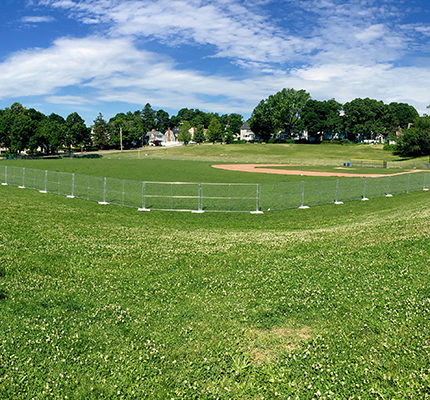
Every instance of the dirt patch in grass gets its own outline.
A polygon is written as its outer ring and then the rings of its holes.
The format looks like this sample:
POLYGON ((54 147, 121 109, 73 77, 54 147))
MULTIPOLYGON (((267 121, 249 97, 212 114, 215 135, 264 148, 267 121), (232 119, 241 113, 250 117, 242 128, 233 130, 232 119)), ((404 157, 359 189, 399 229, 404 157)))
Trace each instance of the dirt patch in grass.
POLYGON ((264 330, 255 328, 245 332, 248 339, 248 345, 246 349, 249 354, 252 361, 257 364, 271 361, 281 354, 289 353, 297 349, 305 342, 309 341, 312 337, 312 332, 309 327, 305 327, 297 329, 280 327, 276 327, 268 330, 264 330))
MULTIPOLYGON (((220 164, 218 165, 212 165, 213 168, 222 169, 233 171, 276 174, 283 175, 317 176, 320 177, 366 177, 375 178, 389 176, 386 174, 360 173, 331 172, 317 171, 296 170, 280 169, 278 168, 283 166, 288 167, 295 166, 290 164, 220 164)), ((388 174, 392 176, 418 172, 422 172, 423 170, 414 169, 408 171, 388 174)))

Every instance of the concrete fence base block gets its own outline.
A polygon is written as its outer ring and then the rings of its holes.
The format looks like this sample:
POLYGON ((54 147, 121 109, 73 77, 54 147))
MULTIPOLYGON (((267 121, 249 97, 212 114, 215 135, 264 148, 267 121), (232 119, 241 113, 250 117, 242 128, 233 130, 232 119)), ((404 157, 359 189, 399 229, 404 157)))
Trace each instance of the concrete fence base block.
POLYGON ((44 190, 40 190, 39 193, 47 194, 48 192, 44 190))
POLYGON ((66 197, 72 199, 76 197, 72 195, 67 195, 66 197))
POLYGON ((5 183, 0 184, 3 186, 7 186, 9 184, 5 183))
POLYGON ((201 214, 205 212, 204 210, 192 210, 191 213, 197 214, 201 214))
POLYGON ((423 191, 429 191, 429 188, 424 188, 423 191))
POLYGON ((341 201, 340 201, 335 201, 334 204, 337 205, 341 205, 345 203, 341 201))
POLYGON ((262 211, 251 211, 250 214, 264 214, 264 212, 262 211))
POLYGON ((370 199, 365 197, 364 197, 360 200, 363 201, 367 201, 370 199))
POLYGON ((18 186, 18 188, 23 189, 25 189, 25 186, 18 186))
POLYGON ((309 206, 303 206, 305 205, 301 206, 300 205, 299 209, 309 209, 309 206))
POLYGON ((103 202, 98 202, 99 205, 107 205, 110 203, 106 202, 102 201, 103 202))
POLYGON ((138 208, 138 211, 149 212, 150 210, 151 209, 145 208, 138 208))
POLYGON ((393 197, 393 195, 391 194, 386 194, 385 197, 393 197))

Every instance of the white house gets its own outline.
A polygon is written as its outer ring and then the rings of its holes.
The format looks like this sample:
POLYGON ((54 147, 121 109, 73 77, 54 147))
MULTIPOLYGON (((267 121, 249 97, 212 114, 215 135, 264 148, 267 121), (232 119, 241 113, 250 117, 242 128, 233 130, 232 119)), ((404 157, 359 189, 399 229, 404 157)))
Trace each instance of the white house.
POLYGON ((146 141, 149 145, 156 146, 167 146, 165 147, 181 145, 180 144, 177 139, 179 131, 177 128, 172 129, 168 127, 168 130, 163 133, 163 132, 153 129, 145 135, 146 141))
POLYGON ((255 139, 255 135, 252 131, 248 122, 246 122, 241 126, 240 131, 240 140, 248 141, 254 141, 255 139))

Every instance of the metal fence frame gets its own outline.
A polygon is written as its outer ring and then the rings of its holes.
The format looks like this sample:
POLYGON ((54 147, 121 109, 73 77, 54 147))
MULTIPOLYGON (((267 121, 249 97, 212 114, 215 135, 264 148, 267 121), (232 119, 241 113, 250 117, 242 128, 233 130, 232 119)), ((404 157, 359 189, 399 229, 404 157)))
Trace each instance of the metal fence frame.
POLYGON ((430 172, 427 171, 375 178, 343 178, 256 184, 242 183, 214 183, 138 181, 45 170, 0 165, 0 183, 4 186, 8 185, 37 190, 41 193, 52 193, 66 196, 68 198, 78 198, 97 202, 102 205, 111 204, 135 208, 141 211, 159 210, 168 211, 186 211, 195 213, 214 212, 249 212, 253 214, 261 214, 265 211, 282 210, 294 208, 306 209, 312 206, 332 203, 339 204, 349 201, 360 200, 364 201, 377 197, 391 197, 395 194, 406 193, 419 190, 428 191, 430 186, 430 172))

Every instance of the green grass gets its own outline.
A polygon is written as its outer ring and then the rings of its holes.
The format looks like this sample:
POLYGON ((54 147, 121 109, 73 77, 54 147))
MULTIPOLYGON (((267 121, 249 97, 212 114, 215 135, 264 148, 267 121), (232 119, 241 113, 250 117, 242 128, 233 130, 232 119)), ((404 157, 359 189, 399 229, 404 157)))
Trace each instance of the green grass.
POLYGON ((210 161, 245 162, 275 162, 284 163, 290 160, 300 161, 302 164, 317 165, 335 163, 339 165, 354 158, 378 159, 390 161, 401 160, 398 156, 393 156, 391 152, 384 151, 381 146, 325 144, 318 145, 310 144, 243 144, 237 145, 205 144, 203 145, 193 145, 170 148, 146 148, 139 151, 119 153, 105 156, 110 158, 145 157, 210 161))
POLYGON ((9 187, 0 187, 0 207, 2 214, 0 243, 0 399, 58 398, 83 399, 117 398, 178 399, 313 399, 423 399, 430 398, 429 301, 430 218, 428 193, 423 192, 337 206, 333 205, 259 215, 231 214, 138 213, 134 210, 114 206, 102 207, 89 202, 9 187))

